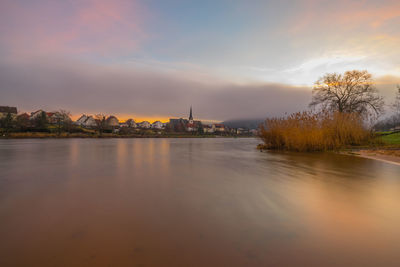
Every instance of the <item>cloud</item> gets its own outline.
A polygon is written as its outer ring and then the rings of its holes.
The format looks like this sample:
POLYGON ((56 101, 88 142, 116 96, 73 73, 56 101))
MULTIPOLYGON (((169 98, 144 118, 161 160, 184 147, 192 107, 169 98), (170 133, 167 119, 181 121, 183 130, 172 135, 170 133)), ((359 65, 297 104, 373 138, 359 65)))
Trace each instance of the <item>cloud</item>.
POLYGON ((382 28, 386 27, 391 23, 397 23, 396 19, 400 18, 400 4, 397 0, 375 1, 371 0, 363 1, 347 1, 349 0, 327 1, 307 0, 305 1, 299 1, 299 7, 297 15, 293 16, 293 20, 289 20, 291 27, 289 32, 299 34, 303 33, 306 31, 311 31, 316 28, 325 29, 339 29, 348 31, 358 29, 382 30, 382 28))
POLYGON ((75 115, 81 113, 131 114, 137 116, 181 117, 186 115, 189 106, 193 105, 196 117, 204 119, 219 120, 235 118, 249 118, 282 115, 286 112, 292 112, 305 109, 311 97, 309 88, 294 88, 290 86, 279 84, 235 84, 227 82, 212 83, 199 81, 196 73, 182 72, 166 73, 141 69, 133 67, 96 65, 74 61, 52 60, 46 60, 37 65, 31 61, 27 62, 3 62, 0 66, 0 80, 2 81, 1 98, 4 105, 16 105, 20 109, 30 111, 41 108, 48 110, 63 108, 72 111, 75 115))
POLYGON ((2 0, 0 6, 0 29, 2 33, 0 40, 0 44, 5 51, 15 57, 19 57, 33 54, 38 55, 60 54, 71 55, 93 54, 97 55, 126 53, 134 51, 143 40, 148 38, 143 26, 148 12, 136 1, 129 1, 117 0, 109 1, 105 0, 63 1, 52 1, 46 0, 38 1, 26 1, 2 0))

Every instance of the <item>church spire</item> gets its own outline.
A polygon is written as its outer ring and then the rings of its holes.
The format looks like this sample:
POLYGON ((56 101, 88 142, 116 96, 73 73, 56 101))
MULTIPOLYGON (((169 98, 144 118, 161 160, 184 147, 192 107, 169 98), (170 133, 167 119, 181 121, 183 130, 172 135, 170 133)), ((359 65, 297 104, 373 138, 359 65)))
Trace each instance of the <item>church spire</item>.
POLYGON ((192 111, 192 106, 190 106, 190 113, 189 120, 192 121, 193 120, 192 111))

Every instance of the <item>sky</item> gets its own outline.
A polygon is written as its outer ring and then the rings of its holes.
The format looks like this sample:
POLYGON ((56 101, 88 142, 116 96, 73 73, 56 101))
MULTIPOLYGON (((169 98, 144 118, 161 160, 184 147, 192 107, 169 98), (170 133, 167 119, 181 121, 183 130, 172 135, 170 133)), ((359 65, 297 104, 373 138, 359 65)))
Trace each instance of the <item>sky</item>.
POLYGON ((39 109, 50 111, 61 109, 69 110, 75 118, 81 114, 112 114, 122 119, 133 118, 137 120, 166 120, 170 117, 186 117, 192 104, 195 119, 218 121, 239 118, 261 118, 305 110, 311 99, 312 85, 322 74, 357 69, 372 72, 378 88, 389 103, 395 92, 395 85, 400 83, 400 1, 383 0, 333 1, 300 0, 258 1, 213 0, 209 1, 145 0, 0 0, 0 105, 17 106, 19 110, 29 112, 39 109))

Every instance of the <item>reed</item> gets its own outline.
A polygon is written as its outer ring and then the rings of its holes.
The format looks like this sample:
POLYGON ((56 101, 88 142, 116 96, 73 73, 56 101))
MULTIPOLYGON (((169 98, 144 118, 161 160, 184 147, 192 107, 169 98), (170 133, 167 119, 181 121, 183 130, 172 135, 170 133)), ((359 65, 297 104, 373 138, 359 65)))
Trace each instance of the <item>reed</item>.
POLYGON ((325 111, 316 113, 309 111, 305 111, 292 114, 284 118, 274 118, 266 119, 265 123, 260 126, 259 133, 259 137, 263 140, 264 144, 263 148, 268 149, 272 149, 298 151, 315 151, 338 150, 350 146, 368 144, 375 137, 371 130, 366 127, 361 116, 355 113, 343 113, 337 112, 333 113, 325 111))

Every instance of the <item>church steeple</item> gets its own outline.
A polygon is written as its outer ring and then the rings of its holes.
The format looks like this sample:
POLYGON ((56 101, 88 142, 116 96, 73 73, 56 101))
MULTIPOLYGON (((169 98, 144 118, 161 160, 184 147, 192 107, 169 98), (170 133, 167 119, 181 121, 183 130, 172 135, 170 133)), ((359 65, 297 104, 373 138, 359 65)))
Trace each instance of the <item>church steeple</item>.
POLYGON ((189 121, 193 121, 192 110, 192 106, 190 106, 190 110, 189 121))

